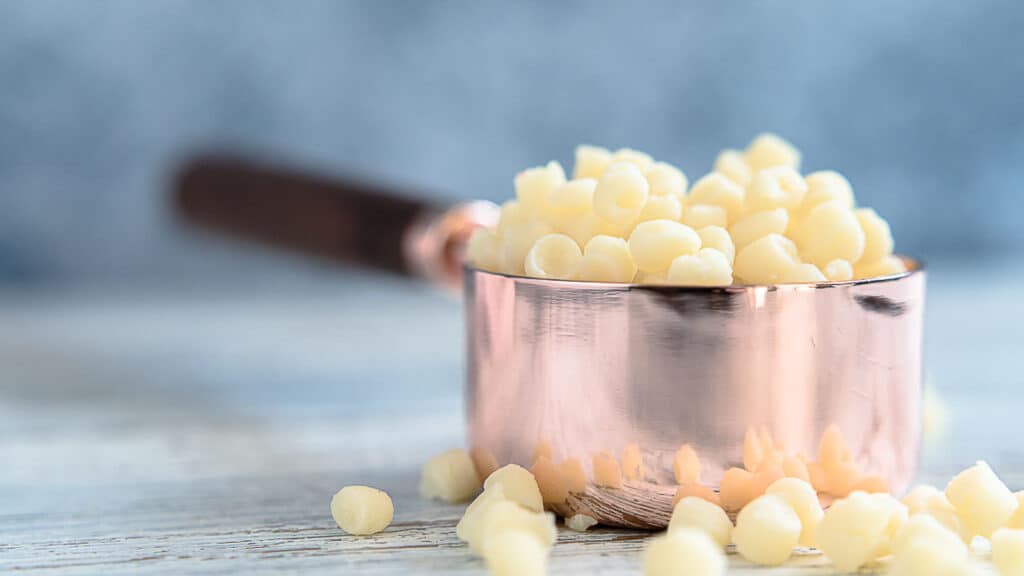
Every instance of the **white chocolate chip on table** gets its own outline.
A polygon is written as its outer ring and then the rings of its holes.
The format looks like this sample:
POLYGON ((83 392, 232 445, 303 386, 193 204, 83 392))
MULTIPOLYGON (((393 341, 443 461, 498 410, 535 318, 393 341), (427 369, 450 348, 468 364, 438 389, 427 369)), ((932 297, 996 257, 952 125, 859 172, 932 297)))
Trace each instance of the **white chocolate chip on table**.
POLYGON ((453 449, 431 458, 423 467, 420 486, 420 494, 427 498, 436 498, 451 503, 465 502, 473 498, 481 490, 481 483, 471 456, 463 449, 453 449))
POLYGON ((714 542, 706 533, 690 528, 680 528, 650 540, 643 552, 643 576, 719 576, 725 573, 727 565, 726 559, 718 543, 714 542))
POLYGON ((380 532, 390 525, 393 518, 394 510, 391 498, 383 491, 367 486, 354 485, 345 487, 335 494, 331 501, 330 507, 332 515, 339 528, 352 535, 368 535, 380 532))

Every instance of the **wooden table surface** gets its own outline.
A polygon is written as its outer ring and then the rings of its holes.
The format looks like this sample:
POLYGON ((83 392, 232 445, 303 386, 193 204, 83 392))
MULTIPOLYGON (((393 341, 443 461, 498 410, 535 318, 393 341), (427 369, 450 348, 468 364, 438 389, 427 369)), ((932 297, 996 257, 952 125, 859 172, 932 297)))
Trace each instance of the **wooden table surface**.
MULTIPOLYGON (((340 285, 267 289, 237 286, 206 289, 10 291, 0 294, 0 573, 148 574, 173 573, 483 574, 483 566, 453 536, 461 507, 421 501, 416 494, 418 470, 426 456, 462 443, 462 329, 459 303, 415 285, 361 278, 340 285), (379 536, 349 537, 335 527, 327 507, 332 493, 349 482, 376 485, 392 493, 397 511, 393 525, 379 536)), ((1024 428, 1017 417, 1024 400, 1024 377, 1019 369, 1024 302, 1015 286, 1024 278, 1019 266, 946 264, 932 266, 927 319, 929 372, 950 413, 945 433, 925 447, 921 478, 936 483, 978 458, 987 459, 1015 490, 1024 488, 1024 428)), ((649 533, 604 529, 579 534, 562 529, 552 555, 550 574, 640 574, 639 554, 649 533)), ((753 567, 730 555, 733 573, 810 575, 829 572, 821 555, 800 556, 777 570, 753 567)))

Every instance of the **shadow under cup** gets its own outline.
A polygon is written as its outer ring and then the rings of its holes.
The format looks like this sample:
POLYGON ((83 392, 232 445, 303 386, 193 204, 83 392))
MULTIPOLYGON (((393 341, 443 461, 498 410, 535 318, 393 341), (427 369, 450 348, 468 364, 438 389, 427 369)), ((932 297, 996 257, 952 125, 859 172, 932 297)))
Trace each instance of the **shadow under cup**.
MULTIPOLYGON (((516 463, 535 470, 547 506, 563 515, 586 514, 608 525, 648 528, 666 527, 680 482, 693 481, 693 459, 679 478, 679 450, 688 444, 699 461, 699 484, 688 489, 717 490, 726 469, 748 467, 751 485, 778 473, 782 463, 801 461, 824 499, 845 495, 851 489, 903 491, 914 475, 919 447, 925 271, 919 264, 907 258, 908 272, 894 276, 838 283, 698 288, 562 281, 515 277, 467 268, 464 275, 468 354, 468 439, 479 467, 516 463), (848 477, 834 480, 827 455, 819 455, 823 437, 831 435, 827 449, 837 454, 848 477)), ((736 499, 722 492, 721 503, 736 499)))

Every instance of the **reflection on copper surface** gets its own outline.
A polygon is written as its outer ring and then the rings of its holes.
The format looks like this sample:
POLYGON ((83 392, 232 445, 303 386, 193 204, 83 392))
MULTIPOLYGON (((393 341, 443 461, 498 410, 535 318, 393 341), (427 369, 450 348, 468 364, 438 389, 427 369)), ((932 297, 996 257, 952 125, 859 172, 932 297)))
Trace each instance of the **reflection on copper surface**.
POLYGON ((470 450, 470 455, 472 459, 479 479, 482 482, 499 467, 495 457, 491 451, 485 448, 480 447, 476 447, 470 450))
POLYGON ((700 486, 719 491, 723 506, 740 507, 771 479, 786 476, 806 477, 822 493, 837 497, 854 488, 902 490, 914 473, 918 445, 924 272, 919 270, 886 279, 833 284, 705 289, 555 281, 503 276, 469 269, 465 284, 469 357, 467 414, 470 445, 488 449, 499 463, 533 464, 538 442, 551 449, 540 469, 550 484, 545 503, 563 515, 583 510, 606 525, 664 527, 677 489, 677 454, 685 443, 699 456, 700 486), (585 491, 568 490, 560 461, 588 462, 585 491), (616 469, 626 478, 614 481, 616 469))
POLYGON ((611 455, 604 451, 594 455, 592 461, 592 466, 595 485, 599 487, 616 489, 622 487, 623 482, 622 477, 621 468, 617 460, 611 455))

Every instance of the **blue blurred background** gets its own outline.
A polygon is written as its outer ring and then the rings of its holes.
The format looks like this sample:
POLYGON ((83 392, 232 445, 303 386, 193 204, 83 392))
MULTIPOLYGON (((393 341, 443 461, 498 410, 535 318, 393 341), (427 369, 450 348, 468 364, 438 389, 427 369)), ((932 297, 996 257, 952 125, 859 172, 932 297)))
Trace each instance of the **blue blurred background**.
MULTIPOLYGON (((923 470, 942 482, 959 467, 984 457, 1024 488, 1024 452, 1006 439, 1017 438, 1023 389, 1018 326, 1024 323, 1021 184, 1024 180, 1024 3, 1008 0, 613 2, 242 1, 106 1, 0 0, 0 488, 0 509, 50 510, 58 500, 3 498, 5 486, 105 485, 319 472, 345 466, 354 477, 373 469, 416 470, 425 454, 463 443, 463 328, 459 302, 424 286, 237 244, 181 228, 168 206, 169 178, 184 159, 204 149, 250 154, 326 174, 367 176, 433 192, 437 198, 508 198, 516 171, 554 158, 568 164, 577 143, 636 147, 682 167, 693 180, 708 170, 719 149, 743 146, 760 131, 776 131, 803 149, 805 169, 835 168, 849 176, 861 204, 874 207, 892 223, 898 250, 929 260, 926 354, 934 406, 923 470)), ((93 497, 70 498, 86 507, 93 497)))
POLYGON ((1012 0, 820 2, 467 2, 71 1, 7 1, 0 3, 0 284, 67 285, 118 282, 170 282, 239 274, 271 277, 284 266, 296 274, 322 273, 289 261, 211 245, 179 231, 166 205, 167 179, 181 159, 197 150, 224 149, 254 153, 329 174, 359 174, 431 189, 440 197, 501 199, 512 195, 511 178, 518 169, 554 158, 568 163, 578 142, 640 148, 683 167, 692 179, 707 171, 718 149, 742 146, 759 131, 777 131, 805 151, 805 169, 833 168, 849 175, 861 204, 872 206, 892 222, 899 250, 928 258, 1000 258, 1018 253, 1024 240, 1020 199, 1024 153, 1024 70, 1020 33, 1024 26, 1024 4, 1012 0))

